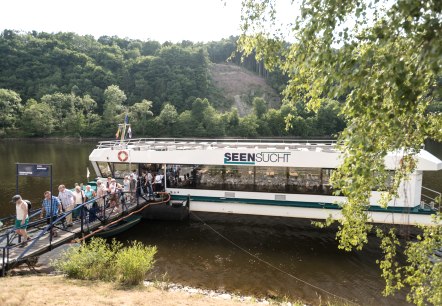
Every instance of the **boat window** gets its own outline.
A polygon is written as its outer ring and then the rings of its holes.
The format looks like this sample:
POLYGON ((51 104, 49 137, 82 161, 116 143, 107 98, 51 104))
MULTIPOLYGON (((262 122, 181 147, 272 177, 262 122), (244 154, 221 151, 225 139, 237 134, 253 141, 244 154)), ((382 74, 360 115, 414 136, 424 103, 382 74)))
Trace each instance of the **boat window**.
POLYGON ((387 189, 391 189, 393 186, 395 174, 395 171, 387 171, 387 176, 385 180, 385 186, 387 189))
POLYGON ((225 168, 224 185, 224 189, 227 190, 246 191, 250 191, 254 190, 254 186, 255 184, 254 180, 255 176, 253 166, 235 166, 226 166, 225 168))
POLYGON ((330 184, 330 179, 333 169, 309 168, 245 166, 237 165, 168 165, 167 170, 167 187, 172 188, 183 188, 213 190, 247 191, 281 193, 319 194, 326 195, 331 195, 333 190, 330 184))
POLYGON ((110 166, 110 164, 106 162, 97 162, 98 167, 100 171, 100 175, 101 177, 105 177, 112 176, 112 172, 110 166))
POLYGON ((134 170, 138 170, 138 164, 130 163, 113 163, 114 169, 114 173, 112 177, 119 179, 125 179, 123 178, 127 175, 130 175, 133 171, 134 170))
POLYGON ((394 181, 395 171, 387 171, 384 173, 377 173, 379 172, 374 173, 374 177, 376 182, 376 186, 371 190, 374 191, 386 191, 391 189, 393 185, 394 181))

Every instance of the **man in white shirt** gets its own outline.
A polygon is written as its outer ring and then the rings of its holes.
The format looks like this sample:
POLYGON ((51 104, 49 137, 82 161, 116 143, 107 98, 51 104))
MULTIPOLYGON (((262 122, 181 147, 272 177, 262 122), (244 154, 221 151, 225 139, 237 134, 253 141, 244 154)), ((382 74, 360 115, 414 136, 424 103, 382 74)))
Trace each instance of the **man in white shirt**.
POLYGON ((154 181, 155 185, 155 192, 159 192, 163 191, 163 176, 160 171, 156 174, 154 181))
POLYGON ((99 212, 104 216, 105 202, 104 196, 105 197, 107 193, 107 190, 105 184, 100 180, 98 180, 97 183, 97 190, 96 194, 98 207, 99 208, 99 212))
POLYGON ((132 173, 130 174, 134 176, 133 177, 136 181, 138 179, 137 170, 134 169, 132 173))
MULTIPOLYGON (((60 185, 58 188, 59 192, 58 197, 60 200, 62 204, 63 211, 66 212, 72 211, 74 209, 75 205, 76 198, 72 191, 66 189, 65 185, 60 185)), ((68 227, 72 226, 73 221, 72 220, 72 213, 66 216, 66 222, 68 227)))
POLYGON ((118 203, 117 202, 117 186, 116 179, 112 178, 111 181, 111 183, 109 185, 108 192, 109 196, 110 206, 112 208, 116 207, 118 203))

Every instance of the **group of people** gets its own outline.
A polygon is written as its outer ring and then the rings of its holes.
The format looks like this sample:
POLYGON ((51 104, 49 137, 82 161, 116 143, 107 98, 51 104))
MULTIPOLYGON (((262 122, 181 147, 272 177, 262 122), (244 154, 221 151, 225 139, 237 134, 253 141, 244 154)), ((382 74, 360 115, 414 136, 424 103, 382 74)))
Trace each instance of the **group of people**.
MULTIPOLYGON (((97 211, 90 213, 94 208, 92 203, 88 204, 87 208, 89 212, 90 219, 95 216, 95 213, 103 212, 106 205, 106 196, 108 196, 109 203, 109 207, 116 209, 117 212, 122 212, 121 203, 132 203, 136 198, 142 194, 147 195, 150 199, 157 192, 164 190, 164 176, 160 169, 154 174, 149 170, 143 171, 139 178, 135 169, 130 175, 126 175, 122 183, 118 183, 115 178, 108 177, 106 181, 97 180, 97 190, 95 191, 88 184, 84 189, 81 185, 76 184, 74 191, 66 189, 65 185, 59 185, 58 190, 58 196, 53 196, 50 191, 45 191, 41 211, 40 218, 46 218, 47 225, 56 219, 59 214, 63 212, 71 212, 77 206, 86 202, 91 199, 96 198, 97 211)), ((27 228, 29 221, 29 213, 27 204, 19 194, 12 197, 12 202, 16 204, 16 218, 15 225, 16 233, 24 239, 24 243, 20 246, 25 246, 30 238, 27 232, 27 228)), ((73 226, 73 219, 78 217, 78 213, 74 212, 66 215, 65 220, 65 226, 69 227, 73 226)), ((51 232, 54 237, 58 235, 55 228, 51 228, 51 232)))
POLYGON ((117 182, 117 180, 109 176, 105 182, 98 180, 97 183, 97 195, 100 199, 100 206, 104 206, 104 200, 102 196, 109 195, 109 207, 114 208, 121 209, 121 203, 134 203, 137 197, 141 196, 143 194, 153 198, 155 192, 164 191, 164 175, 162 175, 161 170, 158 170, 156 174, 153 173, 149 170, 143 170, 140 176, 135 169, 129 174, 124 176, 124 178, 121 184, 117 182))
POLYGON ((121 208, 120 206, 121 202, 120 199, 123 193, 123 186, 116 181, 116 179, 109 176, 105 182, 98 180, 97 183, 97 197, 100 197, 97 201, 99 210, 102 210, 105 206, 105 196, 108 195, 109 203, 109 207, 117 210, 118 212, 121 208))
MULTIPOLYGON (((141 175, 138 175, 136 170, 133 170, 129 175, 125 175, 121 187, 124 193, 124 199, 127 203, 127 201, 132 201, 143 194, 148 196, 149 198, 153 197, 155 192, 164 191, 164 176, 161 170, 158 170, 156 173, 146 169, 141 172, 141 175)), ((117 182, 117 186, 119 185, 117 182)))
POLYGON ((159 192, 164 191, 164 175, 163 175, 161 170, 159 170, 155 173, 153 173, 149 170, 145 171, 143 171, 139 181, 140 188, 140 192, 146 195, 150 198, 154 196, 154 192, 159 192))
MULTIPOLYGON (((45 191, 41 209, 40 218, 45 218, 48 225, 62 212, 69 212, 75 209, 76 206, 96 197, 95 191, 88 184, 83 191, 83 189, 81 185, 76 184, 74 192, 66 188, 64 184, 58 187, 59 192, 57 197, 52 195, 51 191, 45 191)), ((28 205, 19 194, 12 197, 12 201, 16 206, 16 218, 15 225, 16 233, 24 239, 24 243, 20 245, 21 247, 25 246, 30 238, 27 232, 27 228, 29 221, 29 216, 28 205)), ((73 226, 73 215, 72 213, 65 216, 66 227, 70 227, 73 226)), ((51 233, 55 238, 57 235, 57 231, 53 228, 51 228, 51 233)))

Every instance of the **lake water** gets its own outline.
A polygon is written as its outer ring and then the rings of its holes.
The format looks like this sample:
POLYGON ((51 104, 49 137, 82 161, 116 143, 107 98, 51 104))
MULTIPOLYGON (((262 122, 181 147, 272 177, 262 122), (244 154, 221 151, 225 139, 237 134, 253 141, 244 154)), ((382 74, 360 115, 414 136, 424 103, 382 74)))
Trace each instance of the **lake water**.
MULTIPOLYGON (((144 221, 129 231, 117 237, 120 241, 136 240, 159 247, 155 267, 149 277, 159 279, 163 277, 169 281, 202 288, 233 292, 244 295, 290 297, 300 297, 315 304, 333 299, 333 294, 363 305, 406 305, 404 295, 385 298, 381 294, 384 285, 375 261, 381 257, 375 236, 371 236, 369 244, 360 252, 345 252, 337 249, 336 228, 319 229, 312 226, 309 221, 287 218, 208 214, 197 213, 184 221, 144 221)), ((60 183, 71 187, 77 182, 86 182, 86 167, 92 170, 87 158, 97 142, 62 141, 4 140, 0 142, 1 157, 0 172, 2 179, 0 186, 0 216, 15 213, 14 206, 8 202, 16 189, 16 163, 37 163, 53 165, 53 191, 60 183)), ((44 191, 50 189, 50 180, 46 178, 19 177, 19 192, 37 207, 43 198, 44 191)), ((424 186, 442 192, 442 171, 424 173, 424 186)), ((442 143, 428 143, 426 149, 442 159, 442 143)), ((334 299, 339 305, 344 302, 334 299)))

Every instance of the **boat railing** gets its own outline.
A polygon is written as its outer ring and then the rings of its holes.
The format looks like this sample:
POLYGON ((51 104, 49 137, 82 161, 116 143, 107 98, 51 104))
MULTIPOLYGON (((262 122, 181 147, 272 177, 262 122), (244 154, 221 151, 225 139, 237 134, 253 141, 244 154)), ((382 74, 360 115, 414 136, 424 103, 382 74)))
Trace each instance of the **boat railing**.
POLYGON ((310 139, 287 139, 283 138, 279 139, 231 139, 227 138, 217 139, 191 138, 139 138, 135 139, 113 140, 99 142, 97 149, 109 148, 115 150, 129 149, 130 148, 142 150, 142 149, 161 150, 167 151, 174 150, 206 149, 226 147, 235 148, 254 148, 265 149, 270 148, 281 149, 308 148, 314 150, 318 148, 333 148, 337 142, 336 140, 310 139))
POLYGON ((423 209, 428 208, 432 210, 437 210, 440 212, 442 211, 441 208, 441 198, 442 200, 441 192, 422 186, 421 189, 422 189, 421 196, 421 208, 423 209))

